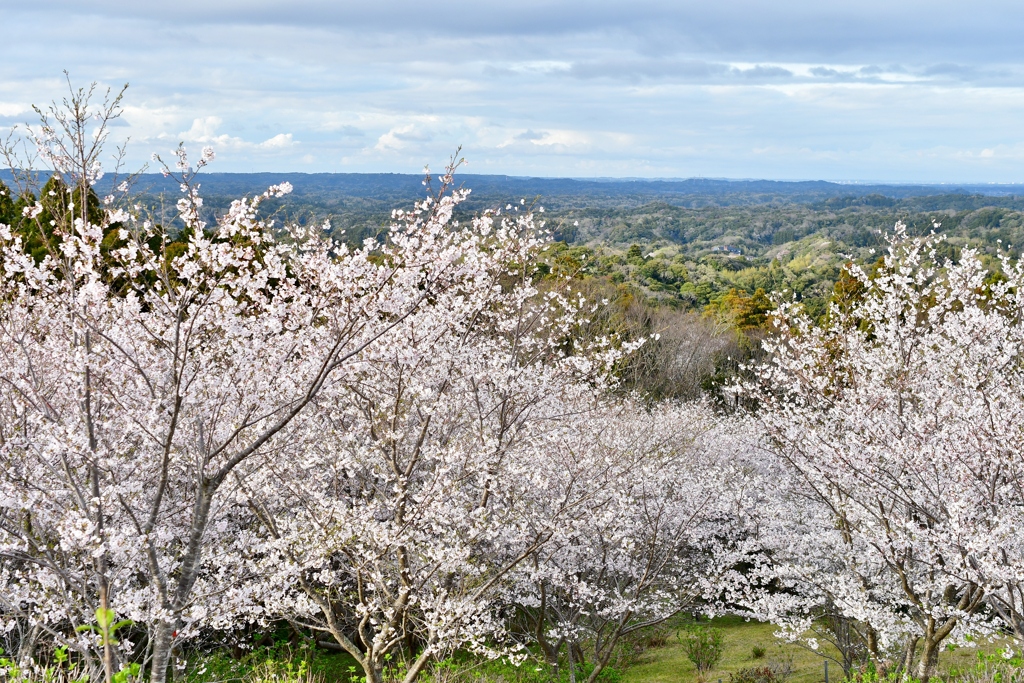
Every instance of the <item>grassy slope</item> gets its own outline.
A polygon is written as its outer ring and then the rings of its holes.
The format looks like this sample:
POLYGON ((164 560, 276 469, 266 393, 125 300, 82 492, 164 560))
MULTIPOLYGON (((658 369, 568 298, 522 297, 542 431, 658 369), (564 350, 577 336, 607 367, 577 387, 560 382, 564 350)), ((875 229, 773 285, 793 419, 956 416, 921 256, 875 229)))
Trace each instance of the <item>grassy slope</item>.
MULTIPOLYGON (((764 665, 774 659, 785 659, 792 656, 794 674, 786 683, 821 683, 824 679, 823 658, 799 646, 779 641, 773 636, 774 627, 770 624, 745 621, 736 617, 723 617, 713 621, 713 625, 722 629, 725 635, 725 650, 722 661, 709 678, 710 683, 716 683, 720 679, 725 683, 729 682, 729 674, 741 668, 764 665), (751 648, 755 646, 765 647, 766 653, 762 659, 753 659, 751 648)), ((652 649, 643 654, 638 662, 624 672, 623 683, 693 683, 696 679, 693 665, 687 658, 682 647, 674 637, 670 637, 666 646, 652 649)), ((940 669, 945 672, 950 666, 969 667, 976 659, 976 650, 969 648, 961 648, 951 652, 943 652, 940 658, 940 669)), ((842 669, 831 661, 829 667, 830 683, 839 683, 842 679, 842 669)))

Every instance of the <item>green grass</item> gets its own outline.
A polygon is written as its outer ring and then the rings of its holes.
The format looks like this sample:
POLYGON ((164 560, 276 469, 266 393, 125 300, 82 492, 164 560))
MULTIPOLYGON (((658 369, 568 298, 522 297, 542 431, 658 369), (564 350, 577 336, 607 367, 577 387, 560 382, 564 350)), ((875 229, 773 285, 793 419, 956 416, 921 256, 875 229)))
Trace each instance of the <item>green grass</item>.
POLYGON ((349 654, 320 650, 309 650, 291 647, 285 643, 274 646, 257 648, 240 659, 233 659, 221 651, 192 658, 190 670, 184 675, 184 683, 242 683, 250 677, 257 666, 268 663, 286 666, 290 663, 294 668, 304 658, 308 658, 310 672, 317 676, 322 676, 325 683, 358 683, 363 677, 362 670, 356 666, 355 660, 349 654))
MULTIPOLYGON (((770 624, 744 620, 738 617, 721 617, 706 623, 721 629, 725 636, 723 657, 717 668, 709 674, 709 683, 729 683, 729 674, 742 668, 765 665, 773 660, 792 658, 793 674, 786 683, 822 683, 824 679, 824 658, 798 645, 781 641, 772 635, 776 628, 770 624), (751 655, 755 645, 766 649, 765 656, 757 660, 751 655)), ((665 646, 650 649, 643 653, 635 663, 623 672, 622 683, 694 683, 696 679, 695 670, 672 631, 665 646)), ((978 648, 958 648, 952 651, 944 651, 940 656, 940 671, 945 672, 951 667, 969 668, 976 662, 978 648)), ((838 683, 843 679, 842 668, 834 662, 829 662, 829 683, 838 683)), ((983 647, 986 651, 999 649, 995 645, 983 647)))
MULTIPOLYGON (((722 630, 724 635, 724 651, 722 660, 708 678, 709 683, 729 683, 730 674, 742 668, 767 665, 774 660, 792 660, 793 674, 785 683, 824 683, 824 659, 804 647, 775 639, 773 625, 730 616, 701 622, 722 630), (753 658, 754 646, 765 648, 764 657, 753 658)), ((197 658, 181 683, 244 683, 256 665, 266 662, 288 663, 309 656, 311 673, 321 676, 324 683, 361 683, 362 673, 348 654, 292 647, 285 641, 272 646, 258 648, 236 661, 220 651, 197 658)), ((695 671, 675 633, 690 624, 689 618, 681 617, 659 630, 668 638, 641 637, 641 641, 649 641, 644 651, 623 670, 618 668, 627 662, 619 662, 599 679, 603 683, 696 683, 695 671), (650 642, 665 642, 663 646, 651 646, 650 642)), ((464 654, 449 661, 453 670, 465 674, 459 679, 507 683, 554 683, 550 668, 533 661, 515 667, 501 660, 483 661, 464 654)), ((979 648, 962 648, 941 652, 939 672, 944 673, 951 668, 971 669, 976 662, 979 649, 995 653, 999 645, 987 644, 979 648)), ((830 683, 842 683, 842 669, 830 661, 830 683)), ((562 683, 568 683, 567 670, 562 666, 562 683)))
MULTIPOLYGON (((720 678, 726 683, 729 679, 729 674, 742 668, 763 665, 771 661, 792 656, 794 672, 788 683, 816 683, 823 680, 823 669, 822 658, 798 646, 780 642, 772 635, 776 628, 769 624, 745 621, 738 617, 720 617, 709 624, 722 630, 725 636, 723 657, 718 666, 709 675, 709 682, 714 683, 720 678), (766 652, 763 658, 753 659, 752 652, 754 646, 764 647, 766 652)), ((694 666, 687 658, 683 647, 672 633, 665 646, 651 649, 644 653, 636 663, 625 671, 623 678, 624 683, 679 683, 696 681, 694 666)), ((836 667, 830 664, 830 681, 840 679, 841 675, 833 678, 832 674, 836 667)))

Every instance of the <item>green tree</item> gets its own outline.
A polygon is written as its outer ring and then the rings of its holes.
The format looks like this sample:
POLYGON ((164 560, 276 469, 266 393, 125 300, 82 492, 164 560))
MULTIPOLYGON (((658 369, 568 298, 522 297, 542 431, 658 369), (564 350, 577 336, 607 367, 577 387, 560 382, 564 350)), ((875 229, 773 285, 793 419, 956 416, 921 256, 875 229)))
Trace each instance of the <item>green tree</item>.
POLYGON ((696 670, 696 676, 699 683, 705 683, 708 679, 708 675, 720 661, 724 653, 724 634, 720 629, 709 627, 695 626, 683 634, 677 633, 677 637, 681 644, 688 658, 693 664, 696 670))
POLYGON ((1 180, 0 183, 0 224, 11 226, 15 223, 15 203, 10 190, 1 180))
MULTIPOLYGON (((58 174, 54 174, 41 188, 38 202, 43 209, 34 217, 22 216, 14 230, 22 237, 24 250, 39 263, 49 253, 55 253, 60 241, 59 234, 63 231, 61 226, 70 227, 76 218, 81 216, 81 211, 77 204, 84 194, 86 198, 86 215, 91 223, 102 224, 102 208, 99 200, 92 188, 87 188, 85 192, 69 188, 58 174)), ((38 200, 30 193, 19 198, 20 209, 33 206, 38 200)), ((108 232, 115 227, 110 225, 108 232)))

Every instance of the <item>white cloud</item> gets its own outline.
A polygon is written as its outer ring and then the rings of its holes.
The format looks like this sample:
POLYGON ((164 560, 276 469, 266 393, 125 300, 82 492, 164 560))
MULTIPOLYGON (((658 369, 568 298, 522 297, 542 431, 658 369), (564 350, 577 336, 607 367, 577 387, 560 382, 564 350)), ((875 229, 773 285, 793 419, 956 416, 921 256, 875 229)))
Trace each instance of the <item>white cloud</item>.
POLYGON ((232 138, 226 135, 217 135, 217 130, 222 123, 222 118, 215 116, 208 116, 194 119, 190 129, 179 134, 184 141, 207 143, 211 143, 215 142, 222 145, 237 144, 243 143, 239 138, 232 138))
POLYGON ((554 130, 552 131, 546 131, 541 137, 530 140, 530 144, 541 146, 556 147, 566 150, 577 149, 584 150, 590 147, 592 143, 590 138, 587 134, 572 130, 554 130))
POLYGON ((433 141, 438 133, 443 134, 443 129, 447 128, 446 123, 437 117, 418 117, 418 121, 397 125, 393 125, 383 134, 379 136, 373 149, 380 151, 398 151, 416 148, 433 141))
POLYGON ((627 152, 636 141, 636 136, 611 131, 572 129, 549 129, 543 130, 523 129, 514 132, 502 131, 503 136, 500 141, 487 146, 507 153, 529 155, 535 156, 539 154, 576 155, 599 153, 619 155, 627 152))
POLYGON ((257 147, 265 149, 286 149, 294 145, 293 137, 291 133, 283 134, 278 134, 258 144, 257 147))
POLYGON ((259 143, 247 141, 240 137, 232 136, 225 133, 217 133, 223 124, 223 120, 217 116, 208 116, 194 119, 189 130, 179 133, 179 138, 185 142, 199 143, 214 146, 217 150, 240 151, 271 150, 276 151, 288 149, 296 144, 291 133, 279 133, 259 143))
POLYGON ((4 102, 0 101, 0 116, 9 117, 14 117, 31 113, 31 107, 28 105, 20 103, 4 102))
POLYGON ((999 1, 979 7, 943 0, 892 3, 884 0, 767 3, 739 0, 710 3, 639 0, 635 3, 456 0, 454 10, 397 27, 392 17, 414 6, 411 0, 359 4, 298 0, 285 8, 265 0, 196 3, 117 2, 101 0, 84 9, 68 0, 5 6, 5 41, 0 47, 0 117, 29 117, 28 101, 43 104, 64 94, 60 71, 71 64, 74 83, 130 84, 123 127, 112 134, 118 142, 130 135, 135 161, 172 148, 179 140, 224 150, 213 170, 418 171, 427 161, 437 167, 461 144, 474 172, 540 175, 621 175, 866 178, 950 181, 1016 179, 1024 136, 1018 114, 1024 107, 1024 62, 1017 39, 1024 24, 1024 5, 999 1))

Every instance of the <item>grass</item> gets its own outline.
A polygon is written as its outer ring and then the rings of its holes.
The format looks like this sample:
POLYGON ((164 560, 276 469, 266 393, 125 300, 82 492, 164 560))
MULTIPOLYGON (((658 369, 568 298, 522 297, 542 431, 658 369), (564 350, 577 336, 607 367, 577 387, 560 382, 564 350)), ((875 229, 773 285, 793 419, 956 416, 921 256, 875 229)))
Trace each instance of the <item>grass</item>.
MULTIPOLYGON (((794 673, 787 683, 817 683, 824 680, 822 658, 798 646, 780 642, 772 635, 776 628, 770 624, 745 621, 738 617, 721 617, 711 621, 710 625, 722 630, 725 636, 723 657, 720 663, 709 675, 709 683, 717 683, 719 678, 725 683, 729 680, 729 674, 746 667, 763 665, 773 660, 792 658, 794 673), (763 657, 755 659, 752 653, 754 646, 764 647, 766 653, 763 657)), ((663 647, 650 649, 642 655, 636 663, 624 672, 623 683, 676 683, 696 681, 695 669, 688 659, 682 646, 673 635, 663 647)), ((836 668, 833 663, 830 667, 830 680, 840 681, 842 675, 833 678, 832 673, 836 668)))
MULTIPOLYGON (((274 646, 258 648, 239 659, 234 659, 221 652, 195 657, 189 670, 183 677, 183 683, 242 683, 250 679, 258 667, 268 664, 286 669, 290 664, 294 670, 302 659, 308 657, 309 673, 316 677, 322 677, 325 683, 360 683, 363 671, 357 667, 354 659, 347 654, 320 650, 308 650, 290 647, 286 642, 274 646)), ((296 675, 285 677, 299 679, 296 675)))
MULTIPOLYGON (((723 630, 725 636, 723 657, 717 668, 709 674, 708 683, 729 683, 729 675, 745 667, 762 666, 774 660, 786 660, 792 657, 793 673, 786 683, 822 683, 824 679, 824 658, 801 646, 781 641, 772 635, 776 628, 770 624, 744 620, 738 617, 721 617, 705 623, 723 630), (764 657, 756 658, 752 654, 755 646, 764 647, 764 657)), ((696 679, 694 666, 687 658, 683 647, 671 632, 665 646, 650 649, 643 653, 635 663, 623 672, 622 683, 694 683, 696 679)), ((978 648, 958 648, 952 651, 943 651, 940 656, 940 672, 946 672, 950 667, 969 668, 976 662, 978 648)), ((834 662, 829 662, 829 683, 840 683, 843 678, 842 668, 834 662)), ((996 646, 983 648, 994 651, 996 646)))
MULTIPOLYGON (((731 674, 742 668, 767 665, 774 660, 792 661, 793 674, 785 683, 824 683, 824 658, 806 648, 775 639, 773 625, 730 616, 701 622, 723 630, 724 650, 721 662, 709 675, 708 683, 729 683, 731 674), (765 649, 763 657, 754 657, 754 647, 765 649)), ((258 648, 237 661, 220 652, 200 657, 181 683, 245 683, 257 665, 274 661, 282 665, 310 656, 309 672, 326 683, 362 683, 362 673, 348 654, 298 649, 282 642, 274 646, 258 648)), ((664 637, 652 638, 656 633, 644 637, 645 644, 640 655, 623 669, 610 669, 600 680, 604 683, 696 683, 695 671, 675 633, 687 626, 690 618, 680 618, 657 631, 664 637)), ((491 662, 477 661, 467 655, 465 659, 451 660, 454 669, 466 675, 464 679, 508 683, 553 683, 551 672, 545 667, 529 662, 518 668, 499 660, 491 662)), ((977 660, 978 648, 958 648, 952 651, 942 651, 940 658, 940 673, 952 668, 971 669, 977 660)), ((841 683, 843 677, 841 667, 830 661, 830 683, 841 683)), ((981 649, 993 653, 999 649, 997 645, 984 645, 981 649)), ((567 674, 563 666, 561 683, 567 683, 567 674)))

